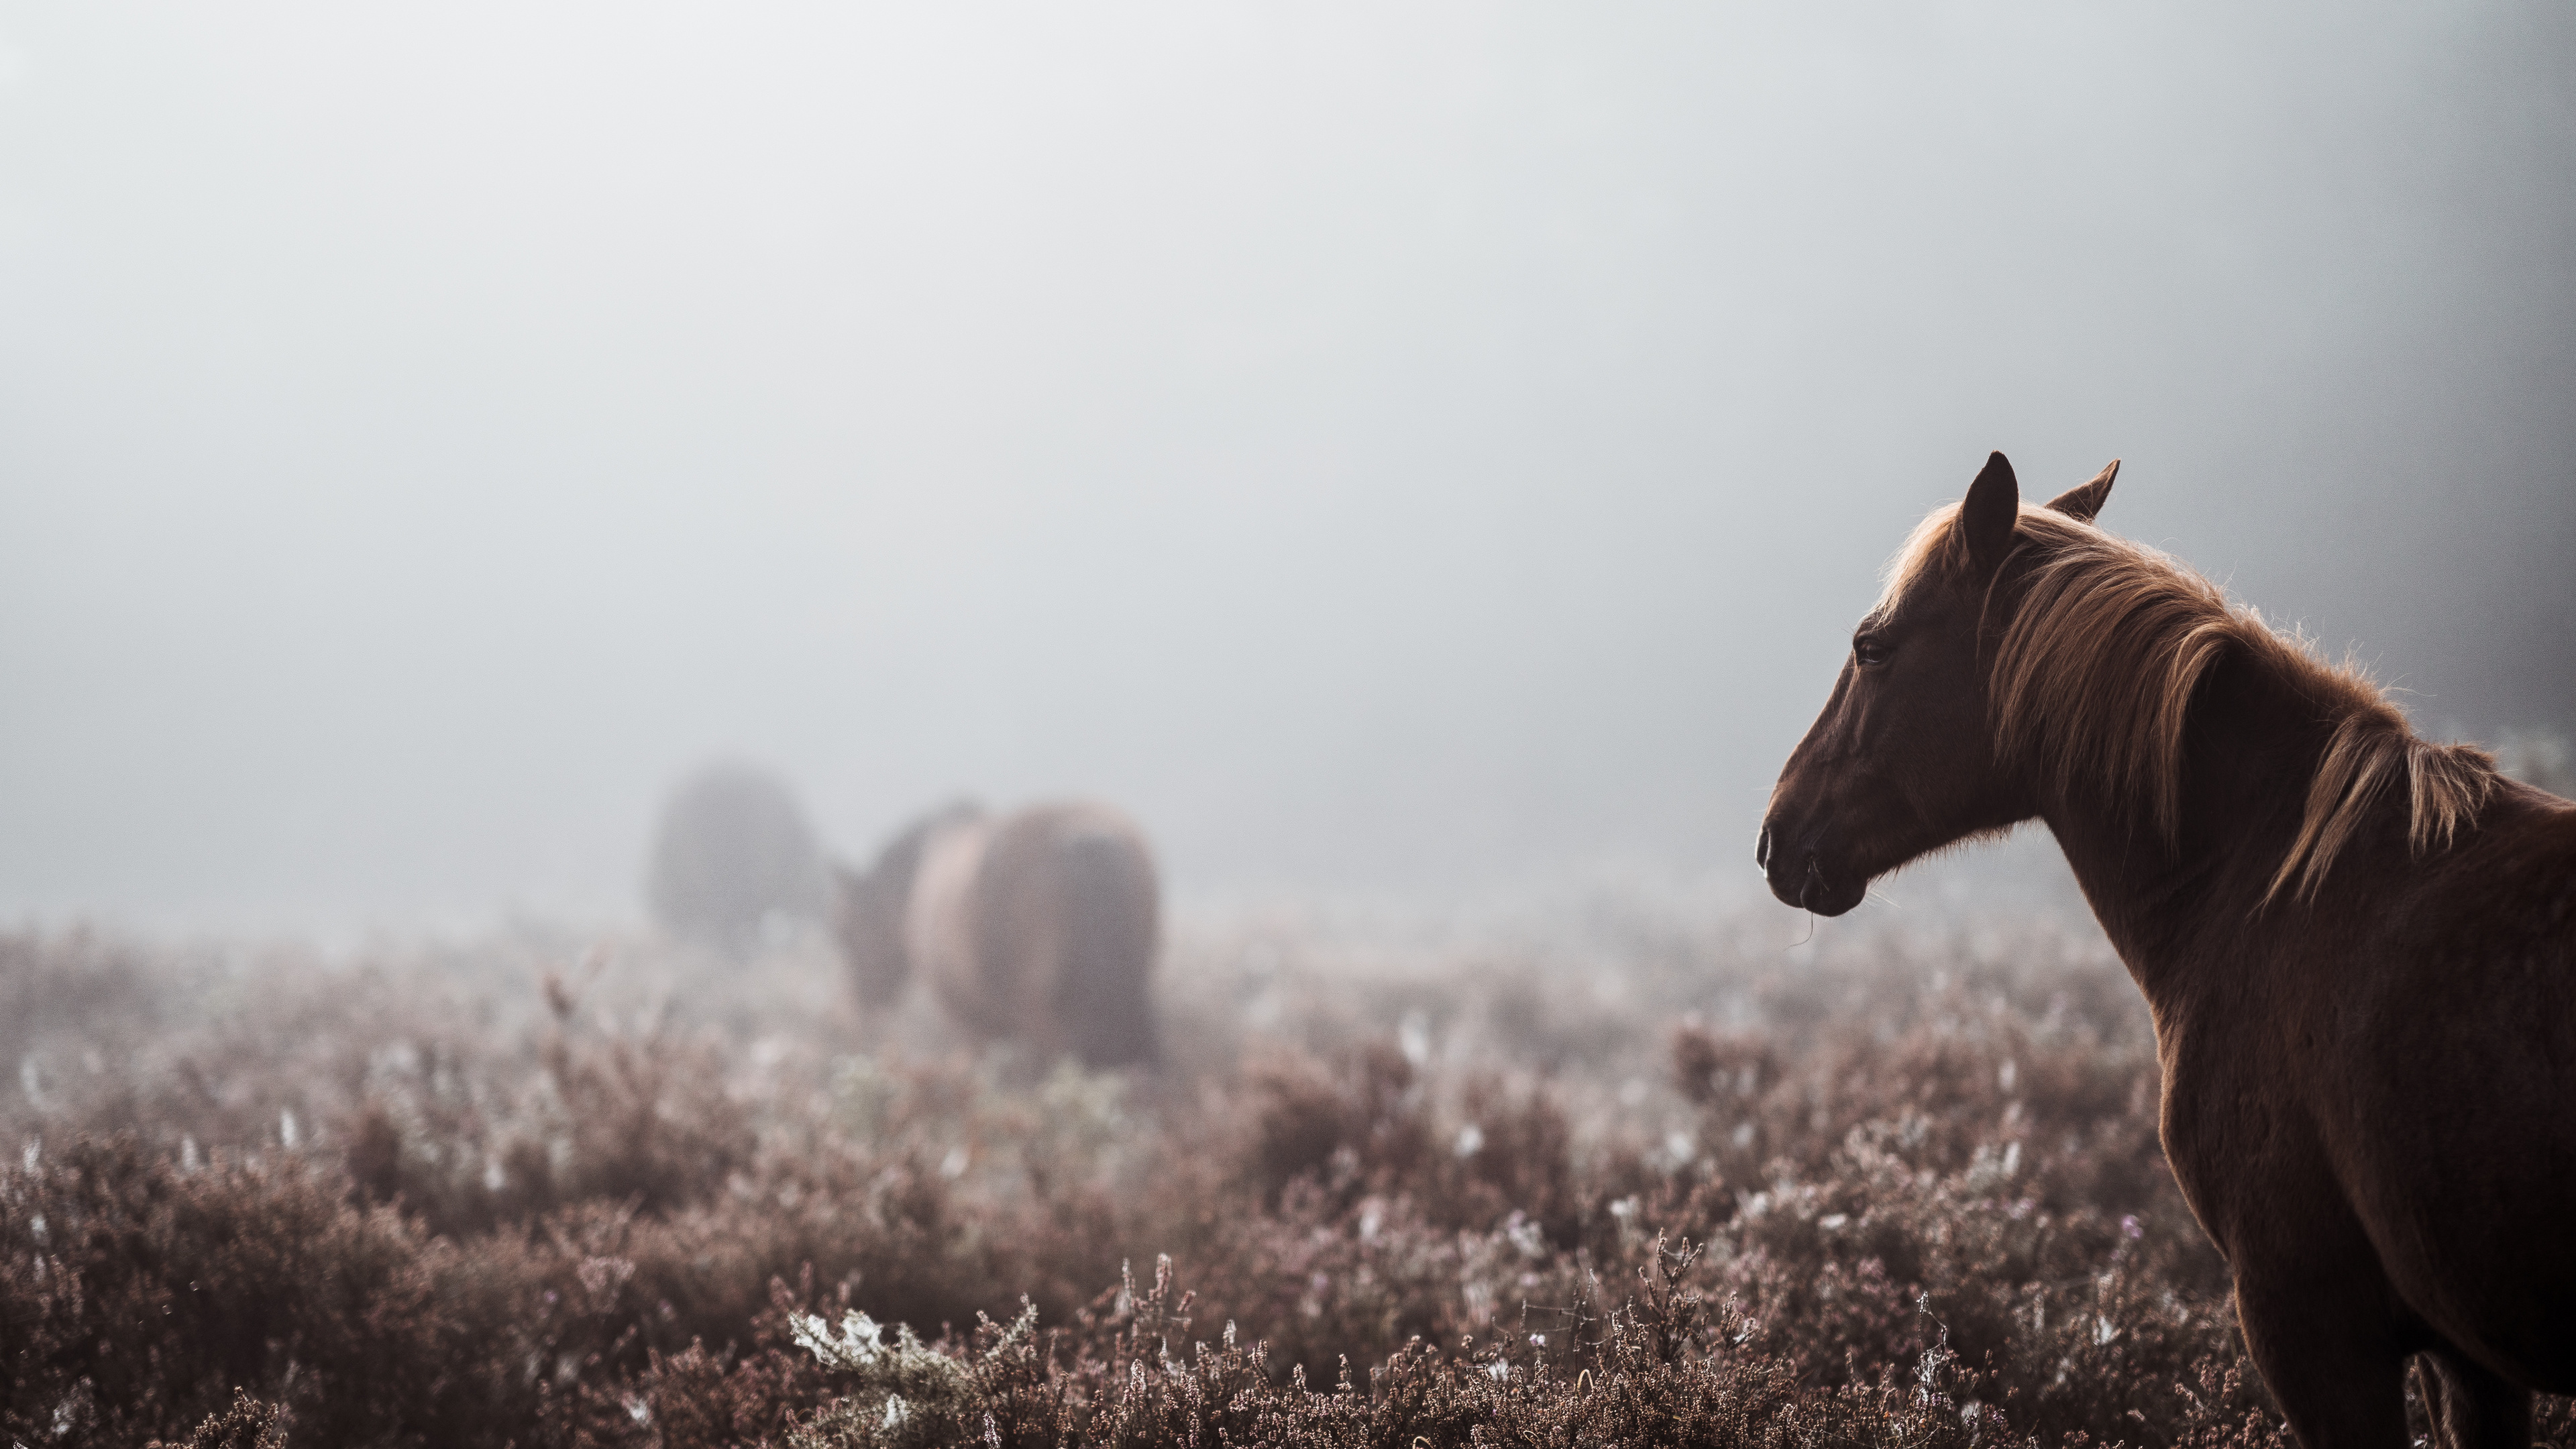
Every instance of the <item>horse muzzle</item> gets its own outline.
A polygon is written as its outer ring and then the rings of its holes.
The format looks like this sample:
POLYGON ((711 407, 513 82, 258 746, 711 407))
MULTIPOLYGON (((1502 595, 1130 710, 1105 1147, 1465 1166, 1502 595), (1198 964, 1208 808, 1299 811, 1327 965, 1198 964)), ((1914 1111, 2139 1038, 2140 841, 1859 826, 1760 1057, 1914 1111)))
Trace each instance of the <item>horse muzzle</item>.
POLYGON ((1790 835, 1782 827, 1766 822, 1757 841, 1756 858, 1774 895, 1785 904, 1826 917, 1839 916, 1856 907, 1867 894, 1867 877, 1828 862, 1825 852, 1815 842, 1793 847, 1790 835))

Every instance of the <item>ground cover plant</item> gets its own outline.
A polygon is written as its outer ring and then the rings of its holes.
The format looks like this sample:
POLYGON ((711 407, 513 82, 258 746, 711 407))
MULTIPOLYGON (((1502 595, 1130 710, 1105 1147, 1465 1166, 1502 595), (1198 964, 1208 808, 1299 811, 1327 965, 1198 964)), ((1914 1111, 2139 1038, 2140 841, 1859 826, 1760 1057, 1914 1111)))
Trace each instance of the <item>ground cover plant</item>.
MULTIPOLYGON (((2153 1040, 2134 990, 2080 915, 1895 913, 1790 947, 1786 913, 1606 894, 1532 926, 1403 930, 1248 908, 1181 922, 1165 975, 1166 1068, 1114 1075, 954 1048, 922 1015, 861 1022, 828 956, 810 944, 723 970, 648 942, 516 937, 320 960, 293 952, 147 945, 79 932, 0 936, 0 1048, 17 1073, 0 1118, 0 1434, 27 1445, 701 1445, 1157 1444, 2286 1445, 2235 1337, 2222 1267, 2193 1226, 2157 1154, 2153 1040)), ((2576 1445, 2566 1405, 2548 1402, 2545 1441, 2576 1445)))

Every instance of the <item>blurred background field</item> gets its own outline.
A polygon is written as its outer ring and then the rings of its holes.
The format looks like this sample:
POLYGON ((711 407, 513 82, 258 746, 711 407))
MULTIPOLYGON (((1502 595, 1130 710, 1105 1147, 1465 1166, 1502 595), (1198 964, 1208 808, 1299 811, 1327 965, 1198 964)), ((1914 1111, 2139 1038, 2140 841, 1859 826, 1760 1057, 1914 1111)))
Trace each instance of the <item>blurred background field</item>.
POLYGON ((258 1430, 313 1444, 1124 1443, 1506 1443, 2285 1443, 2233 1340, 2222 1267, 2191 1223, 2155 1147, 2155 1055, 2143 1005, 2093 928, 2039 879, 1999 910, 1945 902, 1937 867, 1902 906, 1819 928, 1710 882, 1612 883, 1436 918, 1379 908, 1230 904, 1179 915, 1162 975, 1167 1068, 1105 1075, 940 1042, 935 1017, 862 1022, 828 949, 808 939, 736 964, 639 939, 517 935, 348 953, 145 945, 80 931, 17 934, 0 943, 0 1046, 16 1070, 0 1184, 0 1430, 27 1442, 121 1444, 258 1430), (851 1351, 850 1312, 930 1345, 851 1351))

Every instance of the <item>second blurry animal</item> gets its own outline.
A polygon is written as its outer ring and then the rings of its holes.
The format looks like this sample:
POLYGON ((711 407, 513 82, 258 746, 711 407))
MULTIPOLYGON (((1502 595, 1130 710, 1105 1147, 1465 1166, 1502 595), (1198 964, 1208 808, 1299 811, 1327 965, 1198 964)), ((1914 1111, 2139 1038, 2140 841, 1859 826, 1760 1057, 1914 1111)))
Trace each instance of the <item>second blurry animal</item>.
POLYGON ((647 893, 655 918, 671 936, 740 960, 755 955, 823 917, 826 891, 823 858, 804 815, 789 787, 768 772, 742 762, 723 762, 704 767, 683 781, 666 802, 648 870, 647 893))
POLYGON ((1159 887, 1142 833, 1122 813, 1094 802, 1047 804, 996 817, 959 805, 934 813, 897 834, 866 872, 836 871, 835 931, 864 1007, 891 1008, 914 977, 925 978, 949 1017, 977 1038, 1017 1040, 1043 1055, 1071 1054, 1095 1069, 1154 1062, 1160 1056, 1148 988, 1159 943, 1159 887))

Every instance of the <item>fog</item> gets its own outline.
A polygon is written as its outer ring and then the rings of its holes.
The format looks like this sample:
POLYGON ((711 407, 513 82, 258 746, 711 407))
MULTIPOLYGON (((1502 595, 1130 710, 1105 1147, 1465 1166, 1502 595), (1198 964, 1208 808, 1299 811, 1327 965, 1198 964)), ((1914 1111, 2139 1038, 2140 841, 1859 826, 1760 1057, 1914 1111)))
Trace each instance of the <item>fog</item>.
POLYGON ((792 781, 829 844, 851 857, 937 799, 1099 794, 1138 815, 1183 893, 1476 891, 1612 866, 1743 875, 1767 783, 1822 701, 1883 556, 2000 447, 2036 493, 2126 459, 2105 526, 2168 548, 2396 683, 2426 729, 2474 737, 2576 714, 2576 10, 2562 3, 2419 6, 914 5, 0 4, 0 915, 173 929, 634 918, 655 809, 679 775, 710 757, 758 760, 792 781))

